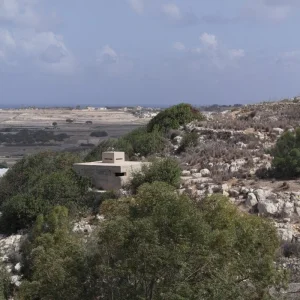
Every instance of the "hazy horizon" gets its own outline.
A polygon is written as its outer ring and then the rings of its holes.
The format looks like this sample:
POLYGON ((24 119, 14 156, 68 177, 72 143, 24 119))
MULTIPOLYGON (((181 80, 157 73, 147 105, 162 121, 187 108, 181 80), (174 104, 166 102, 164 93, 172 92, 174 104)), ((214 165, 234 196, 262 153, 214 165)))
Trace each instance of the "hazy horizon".
POLYGON ((71 0, 0 0, 0 103, 2 107, 25 106, 68 106, 73 105, 124 106, 136 105, 165 107, 182 102, 187 102, 197 106, 215 104, 254 103, 299 95, 300 42, 296 37, 296 32, 300 2, 295 0, 231 0, 227 1, 221 0, 93 0, 87 1, 71 0))

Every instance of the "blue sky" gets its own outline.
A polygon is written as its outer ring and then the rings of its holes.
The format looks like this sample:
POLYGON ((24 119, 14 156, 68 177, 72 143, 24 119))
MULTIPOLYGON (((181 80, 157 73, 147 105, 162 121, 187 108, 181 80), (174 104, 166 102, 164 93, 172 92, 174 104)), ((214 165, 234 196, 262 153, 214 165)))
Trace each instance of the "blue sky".
POLYGON ((11 105, 141 105, 166 106, 181 102, 188 102, 196 105, 250 103, 300 95, 300 40, 298 36, 300 5, 300 0, 115 0, 0 0, 0 106, 11 105))

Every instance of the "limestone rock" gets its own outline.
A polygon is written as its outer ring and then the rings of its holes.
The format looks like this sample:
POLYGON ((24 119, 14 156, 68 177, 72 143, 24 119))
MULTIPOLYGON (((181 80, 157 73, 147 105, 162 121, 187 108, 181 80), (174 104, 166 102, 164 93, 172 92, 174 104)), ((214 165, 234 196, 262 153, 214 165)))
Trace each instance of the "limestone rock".
POLYGON ((235 189, 229 189, 229 192, 228 190, 230 197, 231 197, 235 198, 239 196, 239 191, 238 191, 235 189))
POLYGON ((14 266, 14 270, 17 272, 19 272, 21 270, 21 266, 22 267, 20 262, 18 263, 14 266))
POLYGON ((81 221, 79 222, 74 224, 72 231, 75 233, 83 233, 88 234, 92 232, 93 230, 91 225, 90 225, 85 221, 81 221))
POLYGON ((14 285, 18 287, 21 285, 21 276, 19 275, 15 275, 11 276, 11 283, 14 285))
POLYGON ((266 199, 265 191, 262 189, 258 189, 254 191, 254 195, 255 194, 258 201, 259 202, 265 201, 266 199))
POLYGON ((249 193, 246 200, 245 204, 249 207, 251 207, 255 206, 258 202, 255 194, 253 193, 249 193))
POLYGON ((272 131, 273 132, 277 134, 277 135, 281 135, 284 131, 283 129, 279 128, 273 128, 272 131))
POLYGON ((201 178, 202 176, 202 174, 200 173, 193 173, 192 176, 194 178, 201 178))
POLYGON ((176 136, 176 138, 175 136, 173 140, 178 144, 180 144, 183 138, 184 137, 179 136, 176 136))
POLYGON ((209 177, 211 173, 208 169, 202 169, 200 172, 200 173, 202 176, 203 177, 209 177))
POLYGON ((290 202, 286 202, 284 205, 283 209, 283 213, 284 217, 291 217, 294 212, 294 204, 290 202))
POLYGON ((183 170, 182 172, 182 176, 188 176, 192 173, 191 172, 187 170, 183 170))
POLYGON ((269 201, 266 201, 262 202, 258 202, 258 210, 260 215, 267 216, 275 216, 278 212, 278 207, 273 203, 269 201))

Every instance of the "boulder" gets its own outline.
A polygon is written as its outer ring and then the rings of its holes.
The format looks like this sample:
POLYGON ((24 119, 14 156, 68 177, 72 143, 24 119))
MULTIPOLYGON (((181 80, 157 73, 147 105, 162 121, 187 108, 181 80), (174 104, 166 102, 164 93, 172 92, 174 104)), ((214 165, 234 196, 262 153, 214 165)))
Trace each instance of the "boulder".
POLYGON ((254 195, 255 194, 258 201, 259 202, 265 201, 266 199, 265 191, 261 189, 258 189, 254 191, 254 195))
POLYGON ((201 178, 202 176, 202 174, 200 173, 193 173, 192 176, 194 178, 201 178))
POLYGON ((183 170, 182 172, 182 176, 188 176, 192 173, 191 172, 187 170, 183 170))
POLYGON ((230 197, 231 197, 235 198, 239 196, 239 191, 238 191, 235 189, 229 189, 229 192, 228 190, 230 197))
POLYGON ((228 184, 222 184, 221 186, 222 192, 228 192, 229 191, 229 187, 228 184))
POLYGON ((294 204, 290 202, 286 202, 283 207, 283 216, 286 217, 291 217, 294 212, 294 204))
POLYGON ((245 187, 241 187, 240 189, 240 193, 244 194, 245 195, 249 193, 249 189, 245 187))
POLYGON ((17 272, 20 272, 21 268, 22 267, 20 262, 18 263, 14 266, 14 270, 17 272))
POLYGON ((279 238, 283 241, 291 241, 293 237, 293 231, 292 229, 288 227, 287 228, 285 227, 281 227, 283 228, 278 228, 277 231, 279 238))
POLYGON ((73 231, 75 233, 83 233, 88 234, 92 232, 93 230, 91 226, 92 225, 90 225, 85 221, 81 221, 79 222, 74 224, 72 232, 73 231))
POLYGON ((14 285, 18 287, 21 285, 21 276, 19 275, 15 275, 11 276, 11 283, 14 285))
POLYGON ((213 180, 211 178, 207 177, 203 178, 202 177, 200 178, 196 178, 192 180, 192 183, 196 184, 200 184, 212 182, 213 180))
POLYGON ((276 135, 280 135, 285 131, 283 129, 279 128, 274 128, 273 127, 272 132, 278 134, 276 135))
POLYGON ((229 197, 229 193, 226 191, 224 191, 222 192, 223 196, 228 197, 229 197))
POLYGON ((258 210, 260 215, 265 216, 276 216, 274 215, 278 214, 278 208, 273 202, 267 201, 263 201, 265 202, 258 202, 258 210))
POLYGON ((258 202, 256 197, 254 193, 249 193, 245 202, 245 203, 248 207, 252 207, 256 205, 258 202))
POLYGON ((184 137, 179 136, 176 136, 176 138, 175 136, 173 140, 178 144, 180 144, 183 138, 184 137))
POLYGON ((203 177, 209 177, 211 173, 208 169, 202 169, 200 172, 200 173, 202 176, 203 177))
POLYGON ((234 163, 232 164, 231 165, 229 169, 229 172, 232 173, 238 172, 239 170, 239 166, 234 163))

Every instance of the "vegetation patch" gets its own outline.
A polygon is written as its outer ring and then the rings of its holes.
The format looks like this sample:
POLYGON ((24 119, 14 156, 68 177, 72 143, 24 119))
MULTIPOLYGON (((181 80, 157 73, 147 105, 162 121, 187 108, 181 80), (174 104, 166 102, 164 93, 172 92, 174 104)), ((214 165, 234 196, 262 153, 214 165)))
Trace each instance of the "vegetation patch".
POLYGON ((0 133, 0 143, 11 144, 16 144, 31 145, 36 143, 45 144, 51 142, 49 141, 61 142, 70 137, 66 133, 56 134, 52 132, 47 131, 43 130, 38 130, 34 131, 34 130, 23 129, 15 133, 0 133))
POLYGON ((204 115, 197 109, 188 104, 183 103, 171 107, 161 112, 156 116, 148 123, 147 128, 148 132, 151 132, 155 129, 159 131, 165 132, 165 133, 172 129, 178 129, 179 127, 189 123, 195 120, 201 121, 205 119, 204 115))
POLYGON ((300 127, 294 132, 287 132, 282 135, 278 140, 275 147, 271 152, 274 157, 272 164, 274 176, 278 178, 294 178, 300 176, 300 127))
POLYGON ((44 213, 56 205, 63 205, 67 207, 74 213, 79 210, 83 210, 90 205, 93 200, 94 196, 88 193, 89 181, 76 175, 72 169, 74 162, 80 162, 80 158, 77 155, 69 153, 59 153, 46 152, 24 158, 15 164, 5 175, 0 181, 0 210, 3 214, 0 220, 0 231, 6 233, 15 232, 18 230, 30 227, 40 213, 44 213))
POLYGON ((93 137, 107 137, 108 135, 109 134, 105 131, 95 131, 91 132, 90 136, 93 137))

